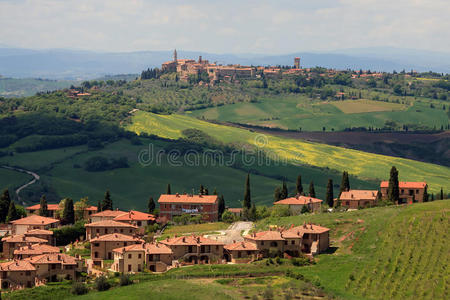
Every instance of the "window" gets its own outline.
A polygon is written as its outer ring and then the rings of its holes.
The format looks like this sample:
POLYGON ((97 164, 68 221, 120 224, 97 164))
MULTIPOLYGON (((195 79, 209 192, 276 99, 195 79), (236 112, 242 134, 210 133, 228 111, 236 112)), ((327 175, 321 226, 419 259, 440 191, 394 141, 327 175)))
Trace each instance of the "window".
POLYGON ((142 258, 142 254, 140 252, 138 255, 139 260, 140 259, 142 258))
POLYGON ((401 189, 401 193, 403 194, 404 193, 404 189, 401 189))
POLYGON ((99 233, 101 231, 98 229, 96 229, 96 233, 99 233))
POLYGON ((98 258, 99 254, 98 256, 98 252, 94 252, 94 257, 97 258, 98 258))
POLYGON ((120 233, 123 233, 123 229, 120 229, 120 233))
POLYGON ((94 243, 94 247, 99 247, 99 243, 94 243))
POLYGON ((132 267, 129 263, 128 268, 128 272, 131 272, 131 267, 132 267))
POLYGON ((291 243, 293 246, 295 244, 295 240, 292 240, 291 243))
POLYGON ((137 223, 137 226, 141 226, 142 224, 141 220, 140 222, 139 220, 137 223))
POLYGON ((288 241, 285 241, 285 245, 288 245, 288 241))
POLYGON ((30 271, 26 271, 25 274, 26 276, 30 276, 31 274, 31 272, 30 271))
POLYGON ((131 259, 132 258, 132 254, 128 254, 128 259, 131 259))
POLYGON ((264 245, 264 241, 261 241, 261 245, 264 245))
POLYGON ((416 193, 417 194, 419 194, 419 190, 417 188, 416 193))

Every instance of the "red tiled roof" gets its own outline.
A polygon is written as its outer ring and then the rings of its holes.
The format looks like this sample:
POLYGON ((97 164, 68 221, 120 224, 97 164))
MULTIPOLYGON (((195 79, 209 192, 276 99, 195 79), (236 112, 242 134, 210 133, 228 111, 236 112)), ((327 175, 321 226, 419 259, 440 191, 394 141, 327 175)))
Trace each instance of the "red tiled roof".
POLYGON ((114 218, 113 220, 118 221, 153 221, 155 220, 155 216, 154 215, 141 212, 132 210, 127 213, 125 213, 114 218))
POLYGON ((273 231, 265 231, 253 233, 245 236, 245 238, 253 240, 274 241, 280 241, 284 240, 284 239, 279 231, 275 230, 273 231))
POLYGON ((345 191, 341 193, 340 197, 340 200, 350 201, 367 200, 374 200, 376 199, 378 194, 378 190, 348 190, 350 191, 345 191))
POLYGON ((106 210, 99 212, 95 214, 92 214, 91 217, 115 217, 123 214, 127 212, 124 211, 116 210, 106 210))
POLYGON ((243 242, 232 243, 234 244, 229 244, 224 246, 224 249, 231 251, 233 250, 246 251, 256 251, 258 250, 255 243, 249 242, 241 241, 243 242))
POLYGON ((169 238, 166 239, 161 241, 160 242, 167 245, 224 245, 223 243, 218 241, 206 238, 202 236, 196 236, 190 235, 192 236, 185 236, 169 238))
MULTIPOLYGON (((399 188, 408 188, 419 189, 426 188, 424 187, 428 184, 425 182, 399 182, 399 188)), ((380 185, 381 188, 388 188, 389 182, 387 181, 382 181, 380 185)))
POLYGON ((276 205, 280 205, 278 204, 285 205, 305 205, 311 203, 319 203, 323 202, 322 200, 315 198, 304 196, 299 196, 297 197, 293 197, 280 200, 274 203, 276 205))
POLYGON ((137 228, 136 226, 129 224, 121 222, 119 222, 111 220, 103 220, 105 221, 101 221, 85 224, 85 227, 116 227, 137 228))
POLYGON ((303 234, 308 233, 306 234, 313 233, 318 234, 327 232, 330 230, 327 228, 319 225, 311 224, 306 224, 306 223, 300 226, 294 227, 293 227, 282 232, 282 235, 287 237, 285 238, 292 238, 298 236, 303 236, 303 234))
POLYGON ((52 246, 47 244, 33 244, 31 245, 23 246, 16 250, 14 252, 15 255, 36 255, 52 253, 60 253, 60 249, 57 247, 52 246))
POLYGON ((143 251, 148 254, 172 254, 172 250, 167 246, 161 243, 146 243, 144 244, 136 244, 125 247, 118 248, 113 250, 115 252, 121 253, 128 252, 139 252, 143 251))
POLYGON ((53 231, 41 229, 32 229, 34 230, 30 230, 24 233, 24 235, 28 236, 39 235, 53 235, 53 231))
POLYGON ((27 217, 23 218, 10 222, 11 223, 15 225, 47 225, 60 222, 59 220, 51 218, 44 217, 36 215, 32 215, 27 217))
POLYGON ((91 242, 99 242, 104 241, 102 242, 119 241, 124 241, 129 242, 127 241, 140 242, 144 243, 143 242, 145 241, 136 237, 131 236, 118 233, 111 233, 113 234, 108 234, 97 237, 91 239, 91 242))
POLYGON ((217 202, 218 200, 218 196, 216 195, 202 195, 172 194, 162 194, 159 199, 157 203, 197 203, 201 204, 204 203, 209 204, 213 204, 217 202))
MULTIPOLYGON (((55 211, 59 209, 59 204, 47 204, 47 210, 51 211, 55 211)), ((40 204, 37 204, 32 206, 26 207, 26 210, 39 210, 40 208, 40 204)))
POLYGON ((22 234, 20 235, 15 235, 9 236, 2 238, 2 241, 6 243, 48 243, 48 240, 39 238, 32 236, 26 236, 22 234))
POLYGON ((48 254, 43 254, 31 257, 24 259, 24 261, 28 261, 32 264, 51 264, 60 263, 64 265, 77 265, 76 258, 72 256, 66 254, 60 253, 50 253, 48 254))
POLYGON ((3 271, 33 271, 37 269, 30 263, 30 262, 22 260, 14 260, 8 262, 0 263, 0 270, 3 271))

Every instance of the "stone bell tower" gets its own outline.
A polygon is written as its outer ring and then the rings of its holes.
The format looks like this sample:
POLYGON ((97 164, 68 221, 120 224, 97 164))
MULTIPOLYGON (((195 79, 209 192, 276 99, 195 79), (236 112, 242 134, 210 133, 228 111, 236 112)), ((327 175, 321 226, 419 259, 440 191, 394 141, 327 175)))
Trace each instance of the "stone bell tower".
POLYGON ((173 53, 173 61, 176 62, 177 60, 177 53, 176 48, 173 53))

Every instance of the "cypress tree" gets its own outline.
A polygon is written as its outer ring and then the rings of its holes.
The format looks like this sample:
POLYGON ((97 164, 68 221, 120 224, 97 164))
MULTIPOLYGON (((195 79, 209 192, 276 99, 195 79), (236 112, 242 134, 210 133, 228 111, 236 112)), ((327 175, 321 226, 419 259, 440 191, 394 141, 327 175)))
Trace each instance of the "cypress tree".
POLYGON ((219 219, 221 219, 221 217, 225 210, 225 202, 224 197, 222 194, 219 198, 218 205, 218 209, 219 219))
POLYGON ((276 202, 280 200, 281 200, 281 191, 280 187, 276 187, 274 193, 274 202, 276 202))
POLYGON ((301 175, 299 175, 297 176, 296 185, 296 194, 301 195, 303 193, 302 180, 301 175))
POLYGON ((63 224, 74 224, 75 220, 74 207, 73 201, 71 198, 67 198, 64 204, 64 208, 63 212, 62 221, 63 224))
POLYGON ((443 200, 444 198, 444 194, 443 189, 441 186, 440 195, 440 200, 443 200))
POLYGON ((201 184, 199 189, 199 193, 200 195, 204 195, 204 192, 205 190, 202 184, 201 184))
POLYGON ((150 196, 148 202, 148 213, 152 214, 154 212, 156 205, 154 201, 153 197, 150 196))
POLYGON ((170 182, 167 186, 167 189, 166 194, 171 194, 171 189, 170 182))
POLYGON ((251 208, 251 201, 250 184, 250 178, 248 173, 247 176, 245 184, 245 189, 244 196, 243 207, 249 209, 251 208))
POLYGON ((4 223, 6 220, 8 214, 9 208, 11 202, 10 195, 8 189, 5 189, 2 194, 0 198, 0 222, 4 223))
POLYGON ((398 172, 395 166, 393 166, 390 172, 390 176, 387 194, 388 194, 388 200, 394 203, 398 203, 399 201, 399 189, 398 172))
POLYGON ((255 204, 253 203, 251 208, 249 212, 249 219, 252 221, 256 221, 257 219, 257 210, 255 204))
POLYGON ((313 181, 312 180, 309 186, 309 196, 313 198, 316 198, 316 195, 313 181))
POLYGON ((286 199, 288 196, 288 191, 285 181, 283 180, 281 192, 280 197, 281 195, 281 199, 286 199))
POLYGON ((48 217, 48 207, 45 194, 44 196, 43 194, 40 200, 40 202, 39 215, 44 217, 48 217))
POLYGON ((432 193, 431 196, 431 201, 434 201, 435 200, 434 193, 432 193))
POLYGON ((102 207, 100 199, 98 202, 97 208, 97 212, 101 212, 102 211, 102 207))
POLYGON ((11 201, 9 206, 8 213, 8 214, 6 218, 6 222, 8 223, 15 220, 19 219, 20 217, 16 209, 14 201, 11 201))
POLYGON ((429 200, 429 196, 427 190, 427 186, 425 186, 424 191, 423 198, 423 202, 428 202, 429 200))
POLYGON ((107 210, 113 210, 113 203, 110 194, 109 190, 108 189, 105 193, 104 199, 102 203, 102 211, 107 210))
POLYGON ((326 203, 331 207, 333 207, 334 196, 333 195, 333 184, 332 179, 329 179, 327 184, 326 193, 326 203))

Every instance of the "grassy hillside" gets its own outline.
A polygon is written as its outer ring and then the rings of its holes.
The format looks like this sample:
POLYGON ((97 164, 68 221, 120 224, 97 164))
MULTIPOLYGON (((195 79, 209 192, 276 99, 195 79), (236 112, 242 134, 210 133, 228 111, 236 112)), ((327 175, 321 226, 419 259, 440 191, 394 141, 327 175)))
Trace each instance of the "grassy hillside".
POLYGON ((435 108, 430 107, 431 100, 416 101, 411 97, 406 97, 408 104, 368 100, 355 100, 333 101, 311 100, 305 95, 282 95, 282 96, 260 97, 257 102, 245 103, 239 103, 197 110, 187 113, 196 117, 203 117, 207 119, 234 122, 248 124, 297 130, 300 128, 304 131, 322 131, 324 126, 328 132, 333 129, 337 131, 353 127, 370 127, 383 128, 387 121, 394 121, 401 126, 403 124, 415 124, 419 127, 424 126, 431 128, 435 126, 439 129, 442 125, 446 126, 449 122, 447 111, 442 109, 442 104, 434 100, 435 108))
POLYGON ((29 96, 33 95, 38 92, 42 92, 51 91, 64 88, 70 87, 70 85, 79 83, 77 81, 55 80, 42 79, 28 78, 21 79, 11 78, 0 78, 0 96, 7 97, 20 97, 29 96))
POLYGON ((449 272, 450 248, 448 230, 450 223, 450 199, 421 204, 375 208, 345 213, 290 217, 264 220, 258 224, 258 228, 267 228, 268 224, 288 225, 292 224, 301 225, 304 221, 318 223, 331 228, 331 238, 334 253, 318 255, 318 264, 298 269, 300 273, 312 280, 318 280, 325 291, 347 298, 368 299, 444 299, 449 292, 449 272))
POLYGON ((401 158, 380 155, 349 149, 267 135, 261 135, 251 131, 237 128, 214 124, 183 115, 160 115, 139 111, 132 117, 132 124, 127 126, 128 129, 138 133, 144 132, 168 138, 176 139, 182 136, 181 130, 195 128, 203 131, 221 141, 227 143, 242 143, 260 146, 263 151, 272 155, 288 161, 294 164, 301 164, 333 169, 341 171, 346 170, 350 173, 363 179, 379 180, 388 178, 390 169, 393 164, 398 168, 401 181, 427 181, 432 192, 438 192, 442 186, 445 190, 450 190, 450 168, 401 158))

